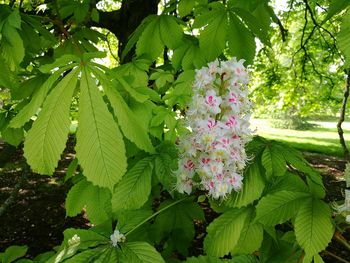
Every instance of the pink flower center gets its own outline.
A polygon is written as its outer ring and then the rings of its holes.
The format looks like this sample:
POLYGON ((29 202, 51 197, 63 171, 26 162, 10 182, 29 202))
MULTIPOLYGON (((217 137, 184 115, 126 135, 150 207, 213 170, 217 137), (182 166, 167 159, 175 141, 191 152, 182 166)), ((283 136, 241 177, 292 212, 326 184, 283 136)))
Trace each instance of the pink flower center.
POLYGON ((192 160, 186 160, 188 161, 184 164, 184 168, 186 168, 188 170, 193 170, 194 168, 194 164, 192 160))
POLYGON ((237 121, 236 121, 235 117, 231 116, 225 124, 229 127, 232 127, 237 125, 237 121))

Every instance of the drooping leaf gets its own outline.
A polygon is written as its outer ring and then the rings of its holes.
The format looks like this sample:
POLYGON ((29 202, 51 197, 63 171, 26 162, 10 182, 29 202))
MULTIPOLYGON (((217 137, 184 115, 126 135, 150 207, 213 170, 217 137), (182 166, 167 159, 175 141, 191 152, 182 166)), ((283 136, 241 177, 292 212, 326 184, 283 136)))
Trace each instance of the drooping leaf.
POLYGON ((108 110, 107 106, 103 100, 100 93, 97 88, 95 80, 94 80, 85 66, 82 71, 82 76, 80 86, 81 91, 79 103, 79 115, 78 120, 79 124, 77 134, 77 145, 76 147, 77 157, 85 175, 89 181, 96 185, 113 189, 114 185, 121 179, 125 172, 126 166, 125 147, 117 124, 114 120, 112 115, 108 110))
POLYGON ((265 187, 265 182, 261 170, 260 165, 256 162, 249 166, 246 170, 243 181, 243 188, 238 192, 233 192, 229 197, 224 203, 226 206, 239 208, 247 205, 258 199, 261 195, 265 187))
POLYGON ((66 212, 67 216, 75 216, 81 212, 83 208, 86 208, 86 212, 89 219, 93 224, 97 225, 106 221, 111 217, 111 204, 110 200, 111 196, 109 190, 105 189, 95 186, 85 180, 81 180, 81 181, 72 187, 68 193, 66 199, 65 204, 66 212))
POLYGON ((300 208, 295 220, 295 232, 296 238, 300 246, 304 249, 305 253, 309 256, 313 256, 324 250, 332 238, 334 230, 331 218, 331 211, 328 205, 322 201, 318 199, 313 198, 309 198, 300 204, 300 208))
POLYGON ((74 68, 68 75, 63 78, 48 96, 38 117, 29 131, 26 137, 24 145, 24 155, 32 169, 32 170, 41 174, 47 174, 51 175, 54 171, 60 158, 61 153, 63 152, 69 131, 70 123, 69 112, 72 98, 77 82, 79 70, 74 68))
POLYGON ((256 216, 255 220, 265 225, 274 225, 282 223, 288 220, 296 215, 299 209, 301 204, 310 196, 308 193, 297 192, 287 191, 281 191, 273 194, 268 195, 262 198, 256 207, 256 216))
POLYGON ((204 241, 204 249, 207 254, 214 256, 221 257, 227 254, 234 249, 237 244, 245 224, 246 219, 249 213, 249 209, 245 208, 237 209, 235 208, 228 211, 221 215, 217 218, 208 226, 207 231, 207 235, 204 241))
POLYGON ((130 210, 139 208, 146 202, 151 191, 152 161, 152 157, 148 157, 139 161, 128 171, 120 182, 116 186, 112 198, 112 205, 113 211, 117 211, 123 209, 128 209, 130 210))

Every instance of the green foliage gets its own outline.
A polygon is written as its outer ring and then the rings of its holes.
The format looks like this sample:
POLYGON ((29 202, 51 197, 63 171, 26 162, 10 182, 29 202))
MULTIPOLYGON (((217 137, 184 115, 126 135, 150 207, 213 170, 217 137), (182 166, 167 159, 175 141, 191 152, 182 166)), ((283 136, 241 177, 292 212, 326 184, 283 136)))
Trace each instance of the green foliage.
POLYGON ((7 248, 4 253, 0 253, 0 259, 2 263, 9 263, 13 262, 22 257, 25 256, 26 252, 27 252, 28 248, 27 246, 11 246, 7 248))
MULTIPOLYGON (((341 26, 341 28, 337 37, 337 41, 339 42, 339 46, 344 55, 346 59, 346 66, 349 66, 350 54, 350 45, 348 40, 350 35, 350 11, 348 11, 343 18, 341 26)), ((346 5, 350 4, 347 1, 346 5)))
POLYGON ((84 207, 89 219, 92 223, 97 225, 106 221, 111 218, 111 196, 109 192, 102 188, 93 185, 85 180, 81 180, 71 188, 67 195, 65 203, 66 212, 67 216, 75 216, 81 212, 84 207))
POLYGON ((152 158, 144 158, 136 163, 127 173, 124 177, 116 186, 113 193, 112 200, 112 207, 114 212, 123 209, 135 209, 139 208, 146 202, 151 191, 152 165, 151 167, 152 158))

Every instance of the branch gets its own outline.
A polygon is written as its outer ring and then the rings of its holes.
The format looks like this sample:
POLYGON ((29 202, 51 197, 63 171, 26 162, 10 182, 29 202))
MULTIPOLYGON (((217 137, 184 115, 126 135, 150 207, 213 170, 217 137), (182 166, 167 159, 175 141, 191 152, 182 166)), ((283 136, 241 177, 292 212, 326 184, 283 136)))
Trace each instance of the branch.
POLYGON ((346 145, 346 143, 343 135, 344 133, 342 127, 342 123, 344 122, 345 118, 346 104, 349 96, 350 80, 350 69, 347 69, 346 72, 347 76, 347 80, 344 92, 342 105, 341 107, 339 120, 337 124, 337 128, 339 136, 340 143, 342 147, 344 154, 345 158, 349 163, 350 161, 350 156, 349 151, 346 145))

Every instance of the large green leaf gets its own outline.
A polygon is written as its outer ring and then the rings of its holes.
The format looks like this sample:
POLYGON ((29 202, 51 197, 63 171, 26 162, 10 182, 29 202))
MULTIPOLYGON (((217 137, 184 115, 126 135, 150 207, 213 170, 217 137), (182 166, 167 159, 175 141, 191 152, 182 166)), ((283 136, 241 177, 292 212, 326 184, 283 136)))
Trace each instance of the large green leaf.
POLYGON ((149 157, 141 160, 136 163, 125 175, 115 188, 112 199, 112 205, 113 211, 117 211, 123 209, 135 209, 139 208, 146 202, 151 191, 152 165, 153 158, 149 157))
POLYGON ((121 133, 112 115, 108 110, 107 106, 102 97, 96 85, 96 81, 92 77, 85 66, 82 71, 81 84, 81 91, 79 105, 79 115, 78 120, 79 124, 77 134, 77 145, 76 147, 77 157, 85 175, 89 181, 96 185, 113 189, 114 185, 122 178, 126 170, 127 162, 126 164, 125 148, 121 133))
POLYGON ((69 116, 71 100, 76 86, 79 71, 78 69, 74 69, 60 81, 53 91, 49 94, 37 119, 27 134, 24 145, 24 155, 32 169, 32 170, 41 174, 52 174, 56 167, 61 154, 65 147, 70 125, 70 120, 69 116))
POLYGON ((350 1, 346 0, 332 0, 327 11, 327 15, 324 21, 322 22, 324 22, 333 17, 333 16, 346 9, 347 6, 350 5, 350 1))
POLYGON ((97 187, 93 185, 85 180, 82 180, 72 187, 68 193, 66 199, 65 204, 66 212, 67 216, 74 216, 80 213, 84 207, 86 208, 86 212, 90 221, 94 224, 97 225, 106 221, 110 218, 111 207, 110 194, 109 190, 97 187))
POLYGON ((226 206, 233 207, 237 207, 239 208, 247 205, 258 199, 261 195, 265 187, 265 183, 264 180, 259 163, 255 162, 249 166, 246 171, 244 177, 243 183, 243 187, 240 192, 236 192, 232 193, 229 197, 224 203, 226 206))
POLYGON ((76 64, 69 64, 71 65, 61 67, 61 68, 54 72, 44 83, 40 88, 35 91, 31 99, 31 101, 10 121, 10 126, 14 128, 18 128, 22 126, 27 122, 29 121, 31 117, 35 114, 46 98, 48 93, 51 89, 52 87, 59 78, 61 75, 63 73, 70 68, 71 68, 76 64))
POLYGON ((210 11, 210 15, 211 19, 208 21, 208 25, 201 31, 199 38, 199 44, 202 51, 205 55, 208 61, 212 61, 219 55, 223 52, 226 42, 226 35, 228 27, 228 20, 226 11, 223 5, 218 5, 217 8, 210 11))
POLYGON ((337 37, 338 44, 340 49, 343 53, 346 59, 346 65, 349 66, 350 64, 350 44, 349 40, 350 36, 350 11, 348 11, 343 18, 341 26, 341 28, 337 37))
POLYGON ((236 15, 231 12, 229 14, 229 23, 227 33, 227 37, 229 50, 230 54, 240 59, 245 59, 248 64, 252 63, 254 58, 256 49, 255 38, 253 34, 247 29, 236 15))
POLYGON ((300 204, 300 208, 295 220, 295 232, 296 238, 299 244, 305 251, 306 255, 311 256, 318 254, 320 251, 324 250, 332 238, 334 230, 331 218, 331 211, 329 205, 318 199, 313 198, 309 198, 300 204))
POLYGON ((249 209, 245 208, 239 209, 232 209, 228 211, 221 215, 217 218, 208 226, 207 231, 207 235, 204 241, 204 246, 205 252, 209 255, 221 257, 227 254, 234 249, 238 242, 243 229, 244 228, 246 219, 249 214, 249 209))
POLYGON ((298 211, 300 206, 310 195, 306 193, 299 192, 285 191, 281 191, 273 194, 268 195, 261 199, 256 208, 256 221, 261 223, 265 225, 274 225, 282 223, 290 219, 296 215, 298 211))
POLYGON ((263 240, 263 228, 261 224, 254 221, 255 212, 253 207, 249 207, 249 213, 247 216, 246 221, 243 228, 238 241, 237 244, 232 251, 233 254, 250 254, 258 250, 260 247, 263 240))
POLYGON ((129 243, 122 244, 121 249, 123 253, 123 256, 121 257, 119 262, 122 263, 165 263, 164 259, 162 257, 156 250, 156 249, 149 244, 145 242, 127 242, 129 243))
POLYGON ((189 258, 184 262, 187 263, 257 263, 256 257, 255 259, 254 256, 248 255, 241 255, 239 256, 233 256, 233 258, 231 259, 220 259, 215 257, 209 256, 205 256, 193 257, 189 258))

